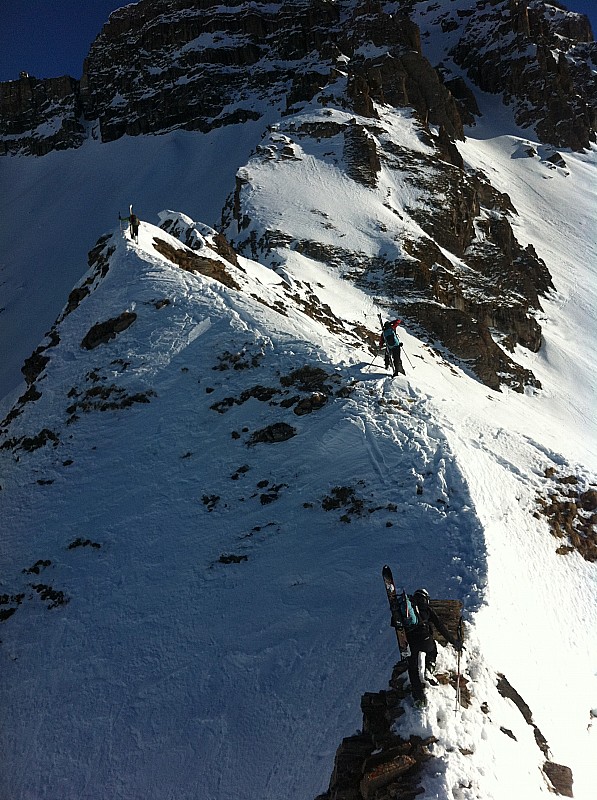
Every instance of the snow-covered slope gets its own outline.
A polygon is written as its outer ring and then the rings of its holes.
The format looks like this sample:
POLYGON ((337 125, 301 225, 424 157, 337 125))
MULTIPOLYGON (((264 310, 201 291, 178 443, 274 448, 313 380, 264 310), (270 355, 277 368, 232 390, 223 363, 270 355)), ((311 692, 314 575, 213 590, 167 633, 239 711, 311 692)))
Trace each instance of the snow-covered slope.
POLYGON ((17 448, 3 489, 4 513, 14 520, 6 542, 14 560, 8 592, 25 595, 10 621, 2 650, 7 672, 3 685, 14 719, 4 751, 10 768, 3 779, 17 796, 52 796, 59 786, 63 796, 186 797, 200 786, 206 797, 308 797, 324 784, 339 731, 357 723, 359 694, 374 682, 383 682, 395 655, 388 636, 378 566, 400 546, 400 561, 415 582, 433 581, 436 593, 469 597, 476 606, 485 568, 481 534, 458 469, 442 433, 427 420, 425 398, 385 377, 378 367, 343 398, 369 356, 298 312, 268 270, 241 260, 243 293, 185 273, 157 255, 151 239, 168 235, 144 224, 138 248, 116 233, 109 271, 101 286, 59 325, 60 341, 38 386, 43 395, 9 426, 13 438, 50 427, 59 440, 30 453, 17 448), (303 391, 280 381, 307 364, 327 370, 330 399, 321 410, 300 418, 279 402, 303 391), (125 309, 139 316, 114 342, 87 353, 78 344, 92 324, 125 309), (286 442, 249 445, 252 433, 275 421, 292 425, 297 435, 286 442), (65 593, 69 603, 49 612, 29 586, 39 581, 65 593), (149 401, 118 410, 83 410, 85 402, 143 395, 149 401), (240 404, 241 392, 256 385, 272 391, 272 401, 250 398, 240 404), (287 317, 249 296, 254 293, 265 303, 285 302, 287 317), (39 769, 23 769, 30 747, 36 752, 39 769), (38 577, 19 573, 45 560, 38 577), (96 387, 115 387, 105 398, 93 392, 96 387), (71 547, 79 539, 101 545, 71 547), (434 552, 432 576, 425 554, 434 552), (227 554, 242 561, 225 565, 227 554))
MULTIPOLYGON (((26 404, 8 426, 9 447, 3 449, 3 518, 12 520, 3 542, 5 609, 17 609, 3 626, 3 707, 11 709, 11 727, 5 727, 3 793, 13 797, 110 797, 310 798, 325 787, 338 738, 359 726, 359 694, 385 685, 396 657, 379 570, 389 561, 407 585, 426 584, 434 596, 462 598, 472 623, 466 665, 474 706, 454 717, 452 689, 438 688, 423 719, 405 715, 404 729, 434 733, 443 768, 429 771, 426 796, 449 797, 457 784, 463 797, 543 796, 549 793, 539 770, 543 758, 525 721, 495 689, 496 672, 503 672, 528 702, 556 760, 573 768, 580 798, 591 781, 589 711, 595 704, 594 644, 586 633, 595 623, 595 570, 576 554, 558 556, 545 522, 532 516, 537 492, 544 491, 546 467, 587 475, 573 460, 574 441, 540 443, 537 416, 548 422, 535 396, 491 393, 408 335, 403 340, 414 368, 405 379, 389 379, 354 337, 357 322, 375 327, 376 307, 369 297, 312 262, 308 282, 333 299, 334 332, 303 312, 314 300, 255 262, 240 258, 236 268, 214 254, 200 236, 207 231, 184 217, 166 214, 185 238, 191 229, 200 254, 221 262, 239 289, 182 270, 155 250, 155 238, 180 251, 182 243, 144 222, 138 246, 117 230, 102 245, 110 270, 90 283, 94 291, 54 329, 61 341, 44 352, 51 359, 35 384, 42 397, 26 404), (137 315, 131 325, 110 341, 87 352, 80 344, 92 326, 124 312, 137 315), (254 434, 277 422, 291 426, 295 435, 284 441, 252 443, 254 434), (300 417, 292 409, 315 388, 328 398, 324 405, 300 417), (306 366, 326 371, 305 384, 296 370, 306 366), (31 440, 45 428, 47 443, 34 450, 31 440)), ((450 667, 454 655, 442 650, 441 665, 450 667)))

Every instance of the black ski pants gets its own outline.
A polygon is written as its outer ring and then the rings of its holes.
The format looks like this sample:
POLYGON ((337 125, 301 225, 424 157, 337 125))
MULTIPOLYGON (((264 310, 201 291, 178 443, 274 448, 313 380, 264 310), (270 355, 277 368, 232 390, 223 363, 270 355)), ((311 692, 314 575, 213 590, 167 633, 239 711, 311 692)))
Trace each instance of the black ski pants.
POLYGON ((408 672, 412 693, 414 700, 418 700, 423 699, 424 693, 419 670, 419 655, 421 652, 425 653, 425 670, 432 669, 436 662, 437 658, 437 645, 432 635, 422 640, 419 640, 415 643, 409 643, 411 654, 408 659, 408 672))
POLYGON ((390 354, 393 368, 394 377, 400 373, 405 374, 405 372, 401 360, 401 347, 399 346, 397 347, 393 347, 388 350, 390 354))

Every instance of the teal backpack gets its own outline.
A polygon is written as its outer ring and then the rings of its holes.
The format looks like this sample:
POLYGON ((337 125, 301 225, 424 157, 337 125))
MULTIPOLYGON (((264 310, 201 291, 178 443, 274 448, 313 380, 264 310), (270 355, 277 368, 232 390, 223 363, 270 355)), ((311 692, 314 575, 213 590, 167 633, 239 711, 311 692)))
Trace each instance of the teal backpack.
POLYGON ((399 346, 400 342, 393 328, 392 327, 388 327, 383 329, 383 338, 385 343, 388 348, 394 348, 399 346))
POLYGON ((413 628, 421 624, 416 605, 411 600, 404 590, 398 597, 398 604, 399 612, 404 629, 413 628))

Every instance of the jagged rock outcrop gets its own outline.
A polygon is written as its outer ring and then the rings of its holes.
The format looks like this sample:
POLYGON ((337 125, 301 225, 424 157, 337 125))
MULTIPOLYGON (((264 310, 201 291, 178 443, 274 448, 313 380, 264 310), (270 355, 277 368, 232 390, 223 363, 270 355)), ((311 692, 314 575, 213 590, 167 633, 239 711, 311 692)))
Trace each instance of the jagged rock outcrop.
MULTIPOLYGON (((456 62, 467 69, 469 78, 485 91, 502 94, 506 103, 514 106, 517 122, 524 127, 534 126, 541 140, 557 147, 569 147, 577 151, 596 141, 597 117, 597 80, 590 63, 597 64, 597 47, 588 18, 543 0, 504 0, 500 2, 478 4, 467 22, 459 42, 452 54, 456 62)), ((456 12, 442 18, 442 25, 448 26, 457 20, 456 12)))
POLYGON ((125 311, 116 317, 97 323, 90 328, 81 342, 81 347, 88 350, 94 349, 102 344, 106 344, 133 324, 137 317, 135 312, 125 311))
MULTIPOLYGON (((405 249, 414 258, 389 268, 399 279, 395 289, 397 294, 403 293, 406 282, 411 281, 421 297, 439 302, 442 306, 460 311, 485 329, 493 328, 502 335, 502 343, 508 350, 519 344, 536 352, 541 346, 541 329, 533 313, 540 308, 540 297, 553 287, 549 271, 531 246, 523 248, 515 238, 508 218, 515 211, 508 196, 497 192, 482 174, 468 174, 442 161, 406 151, 390 142, 385 147, 383 162, 407 175, 408 182, 426 190, 425 204, 411 210, 412 216, 430 238, 405 241, 405 249), (467 264, 465 270, 458 266, 458 261, 447 258, 440 248, 445 249, 467 264)), ((430 323, 429 313, 437 319, 437 309, 428 308, 426 325, 430 323)), ((440 326, 445 336, 446 332, 444 321, 440 326)), ((438 333, 438 325, 433 325, 431 329, 438 333)), ((502 372, 502 366, 497 366, 496 373, 502 372)), ((411 290, 409 304, 414 295, 411 290)))
POLYGON ((371 187, 377 186, 377 175, 381 169, 381 166, 375 142, 364 126, 360 125, 353 119, 349 125, 344 129, 344 157, 349 175, 352 179, 371 187))
POLYGON ((355 58, 349 65, 349 76, 348 94, 352 101, 354 110, 362 116, 377 117, 373 103, 386 104, 396 107, 413 107, 424 122, 439 125, 451 138, 464 139, 463 125, 457 104, 448 89, 442 82, 438 73, 420 52, 399 50, 389 50, 380 57, 364 59, 355 58))
POLYGON ((270 425, 253 433, 250 438, 248 444, 253 445, 260 443, 278 443, 286 441, 295 436, 297 432, 295 428, 287 423, 283 422, 278 422, 270 425))
POLYGON ((534 721, 531 710, 524 700, 503 674, 497 674, 497 689, 502 696, 513 702, 520 712, 526 722, 533 730, 536 743, 546 759, 543 765, 543 771, 549 782, 555 794, 567 797, 573 797, 573 775, 571 769, 567 766, 558 764, 550 760, 551 756, 549 745, 546 739, 534 721))
POLYGON ((17 81, 0 82, 0 154, 23 151, 40 157, 53 150, 60 150, 80 146, 85 138, 85 129, 81 121, 81 108, 79 96, 79 82, 68 76, 56 78, 40 79, 23 73, 17 81))
POLYGON ((28 387, 32 386, 43 371, 51 358, 45 352, 59 343, 60 338, 54 327, 47 335, 49 342, 39 345, 36 349, 25 361, 21 370, 28 387))
POLYGON ((90 271, 83 281, 70 292, 66 306, 58 318, 57 323, 61 322, 64 318, 74 311, 80 304, 93 290, 107 274, 109 270, 109 260, 114 251, 114 245, 109 243, 112 236, 108 234, 101 237, 88 255, 88 262, 90 271))
POLYGON ((421 793, 420 774, 423 766, 431 757, 430 747, 436 741, 432 736, 424 739, 414 734, 407 739, 392 733, 393 723, 403 714, 402 701, 407 695, 402 689, 390 689, 376 693, 366 693, 362 698, 363 726, 362 731, 343 740, 336 753, 333 770, 328 791, 315 800, 383 800, 391 798, 398 800, 410 800, 421 793))
POLYGON ((157 237, 154 240, 154 247, 160 254, 185 271, 202 274, 218 281, 229 288, 236 289, 240 288, 237 283, 227 270, 222 261, 212 258, 199 255, 190 249, 177 248, 157 237))
POLYGON ((537 509, 535 516, 544 516, 549 524, 550 532, 560 543, 555 552, 564 556, 577 551, 586 561, 597 562, 597 488, 593 485, 588 484, 581 478, 574 474, 558 474, 553 467, 545 471, 545 478, 549 481, 544 493, 537 496, 537 509))

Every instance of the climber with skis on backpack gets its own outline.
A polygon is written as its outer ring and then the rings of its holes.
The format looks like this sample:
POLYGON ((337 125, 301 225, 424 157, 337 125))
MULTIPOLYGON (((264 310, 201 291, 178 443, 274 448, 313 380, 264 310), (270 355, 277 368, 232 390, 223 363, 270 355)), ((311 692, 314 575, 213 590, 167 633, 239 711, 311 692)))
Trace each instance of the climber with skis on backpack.
POLYGON ((430 605, 429 594, 426 589, 421 588, 416 590, 412 595, 403 594, 403 606, 399 613, 393 611, 391 625, 404 629, 410 650, 407 662, 407 666, 413 699, 416 707, 420 708, 426 706, 426 700, 420 673, 419 657, 421 653, 425 653, 425 677, 432 680, 438 653, 437 646, 433 634, 433 626, 459 653, 462 649, 462 642, 459 638, 455 638, 450 634, 442 621, 430 605))
POLYGON ((380 348, 385 348, 385 364, 386 368, 393 367, 393 375, 396 376, 400 373, 405 374, 405 371, 401 361, 401 349, 403 345, 396 334, 396 330, 401 321, 397 319, 392 321, 388 320, 384 323, 379 343, 380 348))
POLYGON ((132 239, 138 244, 138 238, 139 228, 140 222, 138 217, 133 213, 131 213, 129 219, 131 235, 132 239))
POLYGON ((132 212, 132 204, 129 208, 130 214, 126 217, 121 217, 119 213, 119 221, 128 221, 130 230, 131 239, 137 243, 138 243, 138 236, 140 221, 137 215, 132 212))

